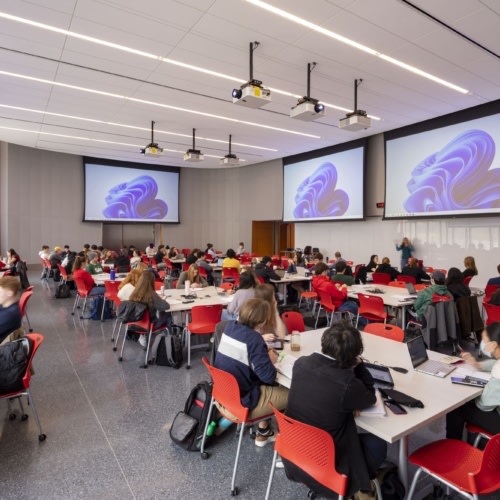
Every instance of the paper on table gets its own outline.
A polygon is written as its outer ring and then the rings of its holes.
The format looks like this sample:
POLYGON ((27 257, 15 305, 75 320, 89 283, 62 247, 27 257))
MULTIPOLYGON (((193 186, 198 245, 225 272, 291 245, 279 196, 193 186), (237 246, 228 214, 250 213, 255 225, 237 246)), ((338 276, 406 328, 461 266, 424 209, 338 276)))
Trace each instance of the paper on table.
POLYGON ((439 359, 439 363, 440 362, 450 365, 463 363, 465 361, 461 358, 456 356, 449 355, 451 356, 446 356, 442 358, 439 359))
POLYGON ((360 416, 367 416, 382 417, 386 415, 386 411, 385 406, 383 402, 382 397, 379 391, 376 391, 376 403, 372 406, 368 408, 364 409, 360 411, 360 416))
POLYGON ((468 365, 463 365, 457 368, 453 373, 453 377, 465 377, 470 376, 485 381, 489 381, 491 377, 491 373, 489 372, 481 371, 476 369, 472 366, 467 364, 468 365))
POLYGON ((284 352, 281 352, 278 361, 275 365, 276 369, 283 375, 291 379, 292 375, 293 368, 296 358, 284 352))

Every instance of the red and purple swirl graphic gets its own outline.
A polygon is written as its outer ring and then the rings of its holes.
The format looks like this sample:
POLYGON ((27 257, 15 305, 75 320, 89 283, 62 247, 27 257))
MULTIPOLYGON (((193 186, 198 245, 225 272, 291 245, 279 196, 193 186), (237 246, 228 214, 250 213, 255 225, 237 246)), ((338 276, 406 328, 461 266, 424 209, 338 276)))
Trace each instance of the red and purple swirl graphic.
POLYGON ((105 201, 108 206, 103 211, 104 217, 108 219, 162 219, 168 214, 168 206, 164 201, 156 198, 158 191, 158 185, 153 177, 146 175, 142 175, 130 181, 119 184, 110 189, 105 201))
POLYGON ((496 208, 500 208, 500 169, 489 170, 495 155, 495 144, 491 136, 486 131, 471 129, 459 135, 439 151, 427 157, 412 171, 410 180, 407 185, 410 195, 404 202, 404 206, 407 212, 414 213, 496 208))
POLYGON ((338 176, 336 167, 331 162, 325 162, 319 167, 299 185, 295 199, 294 218, 311 218, 343 216, 349 207, 349 198, 346 192, 336 188, 338 176))

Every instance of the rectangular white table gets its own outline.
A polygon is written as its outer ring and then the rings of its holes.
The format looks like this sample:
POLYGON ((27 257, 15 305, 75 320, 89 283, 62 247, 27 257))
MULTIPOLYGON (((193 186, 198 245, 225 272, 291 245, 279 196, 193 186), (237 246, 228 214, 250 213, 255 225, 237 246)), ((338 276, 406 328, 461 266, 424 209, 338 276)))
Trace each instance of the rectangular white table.
POLYGON ((302 282, 307 282, 309 288, 312 278, 311 276, 307 277, 302 275, 296 274, 290 274, 286 273, 280 280, 275 280, 271 279, 270 282, 278 286, 278 292, 282 294, 284 298, 284 305, 288 304, 287 303, 287 294, 286 285, 291 283, 302 282))
MULTIPOLYGON (((451 383, 450 375, 444 378, 436 377, 414 371, 411 362, 406 344, 397 342, 362 332, 364 348, 363 357, 372 363, 376 362, 389 366, 396 366, 408 369, 408 374, 402 374, 391 370, 395 385, 395 389, 412 396, 424 403, 425 408, 407 408, 407 415, 394 415, 388 410, 385 417, 370 416, 356 417, 356 423, 360 428, 377 436, 389 443, 399 442, 399 474, 403 483, 408 491, 408 470, 407 463, 409 435, 423 428, 458 407, 480 395, 481 389, 451 383)), ((306 355, 321 351, 321 336, 325 328, 301 333, 301 352, 291 352, 288 343, 284 343, 286 354, 297 358, 306 355)), ((292 380, 279 373, 277 379, 280 384, 289 388, 292 380)), ((429 359, 440 359, 444 355, 433 351, 428 351, 429 359)))

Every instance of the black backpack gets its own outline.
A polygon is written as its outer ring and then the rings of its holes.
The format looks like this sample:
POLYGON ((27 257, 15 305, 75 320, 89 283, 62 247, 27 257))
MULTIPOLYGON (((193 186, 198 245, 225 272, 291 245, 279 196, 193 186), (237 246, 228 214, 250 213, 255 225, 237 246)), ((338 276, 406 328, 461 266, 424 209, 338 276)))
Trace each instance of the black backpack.
POLYGON ((151 357, 153 362, 160 366, 170 366, 177 369, 182 365, 183 359, 182 341, 180 335, 174 333, 168 332, 157 335, 151 349, 151 357))
POLYGON ((23 386, 22 380, 25 373, 29 359, 29 354, 31 347, 30 342, 28 338, 20 338, 20 339, 12 341, 0 346, 0 394, 6 394, 22 390, 23 386))
MULTIPOLYGON (((189 451, 199 451, 201 447, 201 443, 209 411, 212 394, 212 384, 206 381, 202 381, 195 386, 191 391, 185 403, 184 411, 180 411, 175 417, 169 432, 172 441, 181 447, 189 451)), ((212 412, 212 420, 217 421, 214 408, 212 412)))
POLYGON ((55 298, 68 298, 71 296, 71 292, 69 284, 65 283, 62 283, 57 286, 55 293, 55 298))

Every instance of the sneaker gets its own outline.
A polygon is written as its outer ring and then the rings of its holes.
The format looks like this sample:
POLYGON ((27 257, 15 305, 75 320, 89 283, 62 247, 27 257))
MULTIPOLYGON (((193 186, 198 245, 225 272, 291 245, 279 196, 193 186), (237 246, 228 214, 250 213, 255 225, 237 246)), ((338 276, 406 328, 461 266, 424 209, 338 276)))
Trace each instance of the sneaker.
POLYGON ((282 469, 284 468, 284 464, 281 458, 282 457, 278 457, 275 464, 275 468, 278 469, 282 469))
POLYGON ((146 335, 139 335, 139 337, 138 341, 141 346, 145 348, 147 347, 147 342, 146 335))
POLYGON ((255 439, 255 445, 258 447, 263 447, 267 445, 269 443, 271 443, 275 441, 276 437, 274 433, 270 427, 266 427, 268 428, 262 430, 262 429, 258 428, 257 433, 255 439))

